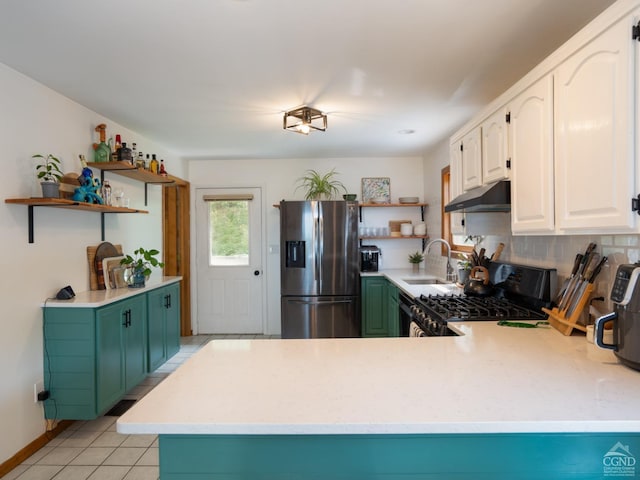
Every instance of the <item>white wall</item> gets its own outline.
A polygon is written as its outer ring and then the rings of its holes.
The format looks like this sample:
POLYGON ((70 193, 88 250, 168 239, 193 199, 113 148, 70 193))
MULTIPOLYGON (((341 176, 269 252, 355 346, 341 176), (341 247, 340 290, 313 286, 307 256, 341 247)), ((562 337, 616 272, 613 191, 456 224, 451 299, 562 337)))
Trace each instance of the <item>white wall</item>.
MULTIPOLYGON (((5 204, 3 199, 41 196, 35 175, 35 162, 30 156, 36 153, 53 153, 62 160, 64 172, 80 172, 79 153, 91 159, 91 144, 98 139, 94 129, 98 123, 107 123, 108 135, 120 133, 126 142, 136 142, 140 151, 160 154, 171 173, 182 174, 182 169, 178 159, 160 146, 75 103, 38 83, 0 64, 0 144, 2 148, 2 174, 0 178, 0 202, 1 260, 0 295, 3 311, 0 321, 0 423, 3 433, 0 437, 0 464, 46 431, 42 407, 33 401, 33 384, 43 380, 43 330, 41 304, 68 283, 77 291, 88 290, 90 281, 85 247, 100 244, 100 215, 96 213, 47 208, 35 208, 35 243, 29 245, 27 234, 27 206, 5 204)), ((106 241, 122 244, 125 251, 130 252, 140 246, 161 248, 161 187, 149 186, 149 203, 144 207, 144 185, 109 173, 106 177, 114 187, 122 187, 130 198, 132 207, 150 210, 148 215, 106 214, 106 241)))
MULTIPOLYGON (((239 160, 192 160, 188 162, 188 179, 191 183, 194 202, 198 200, 194 193, 196 188, 215 187, 262 187, 266 238, 265 245, 274 247, 274 253, 267 253, 264 263, 267 307, 266 334, 280 334, 279 224, 279 210, 273 206, 283 200, 300 200, 305 197, 302 189, 296 191, 297 181, 307 169, 314 169, 323 174, 334 168, 338 174, 336 178, 342 182, 350 193, 356 193, 361 199, 361 177, 390 177, 392 202, 403 196, 418 196, 421 201, 424 197, 423 186, 423 161, 419 157, 406 158, 297 159, 239 160)), ((374 242, 382 249, 384 268, 404 267, 408 266, 407 254, 422 248, 419 240, 383 240, 374 242)), ((407 219, 417 222, 421 219, 418 207, 394 209, 365 209, 363 226, 387 226, 389 219, 407 219)), ((194 297, 193 308, 194 328, 197 329, 197 298, 194 297)), ((192 224, 196 223, 195 210, 192 204, 192 224)), ((192 267, 194 279, 196 274, 195 262, 192 267)), ((284 132, 286 142, 286 136, 293 133, 284 132)))

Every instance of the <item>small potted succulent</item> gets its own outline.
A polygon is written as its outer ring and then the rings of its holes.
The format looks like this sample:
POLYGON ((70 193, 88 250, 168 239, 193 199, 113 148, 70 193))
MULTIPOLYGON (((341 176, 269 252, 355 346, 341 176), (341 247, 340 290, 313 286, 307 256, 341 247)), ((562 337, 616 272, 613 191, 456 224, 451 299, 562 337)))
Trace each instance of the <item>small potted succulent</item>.
POLYGON ((37 178, 41 180, 42 193, 44 198, 59 198, 59 182, 63 175, 60 166, 60 160, 52 154, 43 155, 41 154, 36 154, 31 157, 42 159, 43 163, 39 163, 36 167, 37 174, 37 178))
POLYGON ((145 250, 142 246, 134 251, 134 256, 126 255, 119 263, 126 267, 125 276, 125 280, 130 288, 137 288, 144 287, 146 281, 152 272, 151 267, 164 267, 164 263, 159 261, 155 256, 159 254, 159 250, 153 249, 145 250))
POLYGON ((416 273, 420 270, 419 269, 420 263, 424 260, 424 256, 421 252, 417 251, 414 253, 409 255, 408 257, 409 261, 412 265, 413 272, 416 273))
POLYGON ((347 190, 341 182, 333 178, 337 174, 334 169, 323 175, 320 174, 314 170, 307 170, 304 176, 298 179, 299 184, 296 191, 300 188, 306 189, 305 200, 331 200, 342 191, 346 194, 347 190))

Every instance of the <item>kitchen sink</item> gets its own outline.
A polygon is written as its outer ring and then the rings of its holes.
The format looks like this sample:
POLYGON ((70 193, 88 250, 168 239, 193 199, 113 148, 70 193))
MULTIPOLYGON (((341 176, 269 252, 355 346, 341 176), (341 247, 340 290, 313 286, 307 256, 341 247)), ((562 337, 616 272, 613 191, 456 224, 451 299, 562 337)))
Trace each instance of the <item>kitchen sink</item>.
POLYGON ((453 282, 448 282, 443 280, 431 278, 410 278, 408 279, 401 279, 406 283, 412 285, 451 285, 453 282))

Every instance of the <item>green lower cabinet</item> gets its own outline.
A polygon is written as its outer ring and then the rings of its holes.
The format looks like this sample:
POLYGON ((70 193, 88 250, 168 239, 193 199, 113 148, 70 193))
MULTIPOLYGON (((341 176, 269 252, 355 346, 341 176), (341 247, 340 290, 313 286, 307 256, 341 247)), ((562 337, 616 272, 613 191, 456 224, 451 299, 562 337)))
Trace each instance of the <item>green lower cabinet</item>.
POLYGON ((123 397, 125 393, 140 383, 151 370, 155 370, 158 365, 151 366, 151 360, 161 363, 175 354, 179 348, 180 300, 180 286, 178 282, 151 290, 99 307, 45 307, 43 313, 44 329, 44 371, 45 387, 50 393, 50 398, 44 402, 45 418, 83 420, 93 419, 103 414, 123 397), (156 305, 161 305, 156 313, 152 310, 156 305), (151 300, 157 295, 158 304, 151 300))
POLYGON ((251 480, 423 480, 427 479, 482 480, 593 480, 639 477, 640 473, 636 460, 640 455, 640 433, 533 433, 526 434, 307 435, 160 435, 159 445, 160 479, 165 480, 200 479, 251 480))
POLYGON ((398 288, 382 276, 361 277, 361 291, 362 333, 362 337, 384 337, 399 336, 399 331, 398 288))
POLYGON ((129 390, 135 386, 146 376, 147 370, 145 341, 146 337, 146 305, 143 297, 139 296, 101 308, 96 310, 96 385, 97 411, 101 412, 106 410, 115 403, 129 390))
POLYGON ((153 371, 178 352, 180 345, 180 288, 178 284, 173 284, 162 288, 155 289, 147 294, 148 318, 148 355, 149 371, 153 371))

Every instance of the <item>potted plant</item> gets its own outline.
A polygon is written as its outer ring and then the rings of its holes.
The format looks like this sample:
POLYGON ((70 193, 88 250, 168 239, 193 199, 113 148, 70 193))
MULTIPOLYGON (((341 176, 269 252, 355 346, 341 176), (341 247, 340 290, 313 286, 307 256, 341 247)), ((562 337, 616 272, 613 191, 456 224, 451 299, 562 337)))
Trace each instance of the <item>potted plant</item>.
POLYGON ((134 251, 134 256, 126 255, 119 263, 126 267, 125 278, 129 287, 134 288, 144 287, 146 279, 150 276, 152 272, 151 267, 164 267, 164 263, 159 261, 155 256, 159 254, 159 250, 153 249, 145 250, 142 246, 134 251))
POLYGON ((472 266, 471 262, 468 257, 463 254, 458 254, 457 268, 458 272, 458 280, 460 284, 465 284, 469 276, 472 266))
POLYGON ((417 251, 414 253, 409 255, 408 258, 410 263, 412 264, 413 272, 416 273, 419 271, 419 267, 420 263, 424 260, 424 256, 421 252, 417 251))
POLYGON ((298 179, 299 184, 296 191, 300 188, 306 188, 305 200, 319 200, 323 199, 330 200, 342 190, 345 194, 347 193, 346 189, 341 182, 333 178, 337 174, 333 168, 332 170, 324 175, 320 174, 314 170, 307 170, 304 176, 298 179))
POLYGON ((51 154, 44 155, 40 154, 36 154, 31 157, 43 159, 43 163, 41 163, 36 166, 37 178, 41 180, 42 193, 44 198, 59 198, 59 182, 63 175, 59 166, 60 164, 60 160, 51 154))

